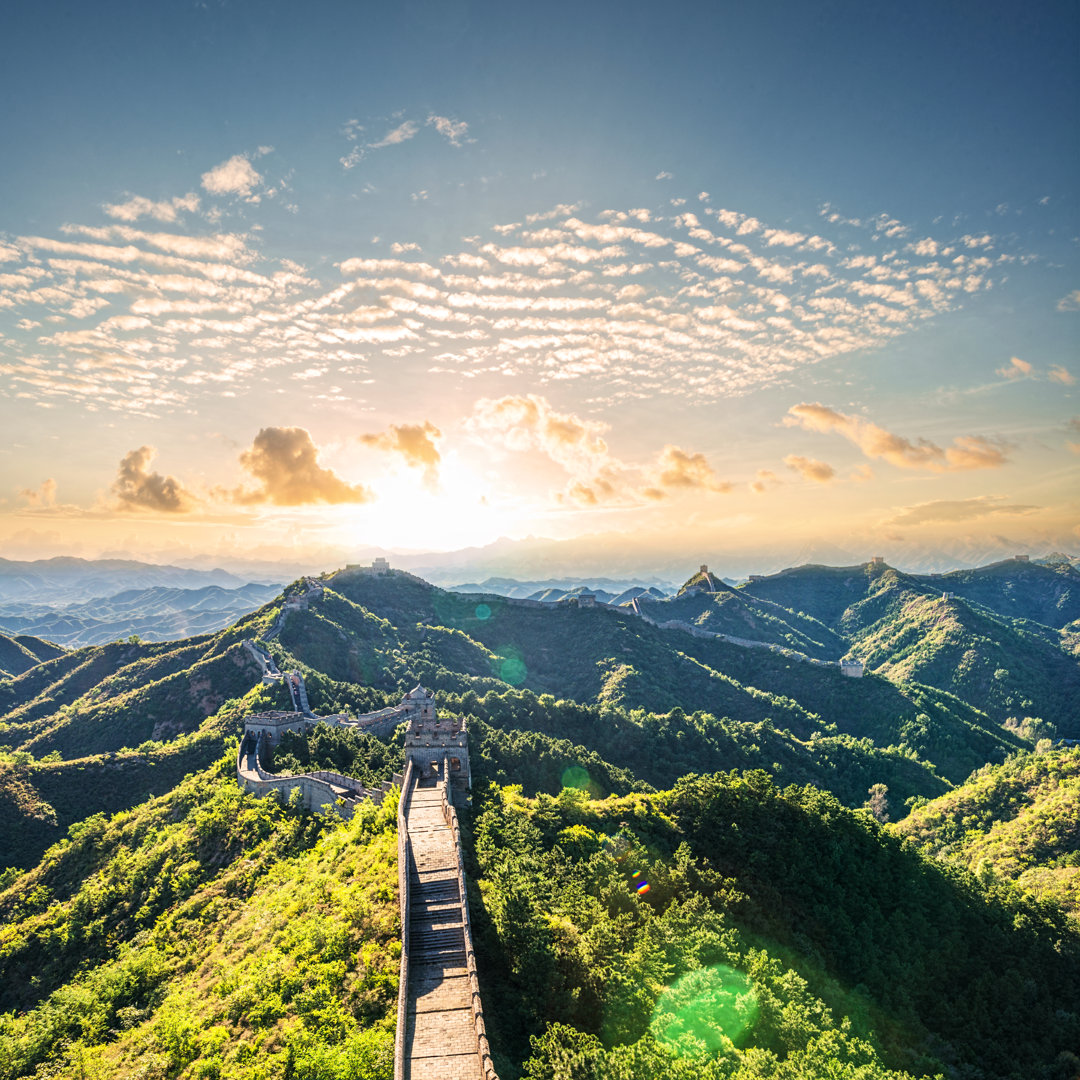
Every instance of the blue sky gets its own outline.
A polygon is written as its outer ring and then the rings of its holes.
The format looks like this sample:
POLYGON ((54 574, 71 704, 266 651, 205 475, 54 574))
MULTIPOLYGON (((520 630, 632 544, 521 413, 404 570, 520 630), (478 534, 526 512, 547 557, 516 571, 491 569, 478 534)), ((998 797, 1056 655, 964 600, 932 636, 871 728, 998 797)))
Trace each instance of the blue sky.
POLYGON ((121 550, 160 556, 244 547, 346 551, 350 543, 448 547, 511 535, 571 536, 615 530, 629 542, 681 544, 673 520, 719 549, 749 548, 781 530, 807 542, 846 540, 904 551, 952 543, 1076 549, 1080 274, 1077 255, 1078 21, 1076 5, 722 5, 417 3, 394 5, 206 3, 31 5, 3 14, 0 133, 0 379, 6 387, 0 541, 10 555, 121 550), (440 523, 424 543, 403 522, 403 509, 421 507, 440 523))

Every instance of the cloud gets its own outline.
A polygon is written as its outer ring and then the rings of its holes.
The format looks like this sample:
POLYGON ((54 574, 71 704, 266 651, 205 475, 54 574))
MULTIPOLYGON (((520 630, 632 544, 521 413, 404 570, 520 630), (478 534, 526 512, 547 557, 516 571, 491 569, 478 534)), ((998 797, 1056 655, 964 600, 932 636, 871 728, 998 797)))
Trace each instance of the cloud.
POLYGON ((368 149, 380 149, 388 146, 401 144, 413 138, 419 130, 420 126, 417 122, 409 120, 404 122, 387 133, 381 140, 367 144, 368 149))
POLYGON ((1004 444, 983 436, 958 436, 950 447, 943 448, 928 440, 920 439, 914 443, 869 421, 839 412, 819 403, 802 403, 791 408, 783 421, 786 426, 800 426, 809 431, 840 434, 851 441, 869 458, 884 460, 898 468, 921 469, 936 472, 998 467, 1007 463, 1004 444))
POLYGON ((475 141, 466 139, 468 131, 468 124, 463 121, 454 121, 449 118, 431 114, 425 123, 429 126, 434 126, 437 132, 445 137, 452 146, 460 147, 463 141, 475 141))
POLYGON ((247 505, 269 502, 281 506, 295 506, 318 503, 364 503, 372 500, 372 493, 361 485, 352 485, 343 480, 332 471, 317 464, 318 452, 307 430, 295 427, 269 427, 259 430, 250 449, 240 453, 240 464, 261 483, 261 488, 254 490, 237 489, 232 496, 235 502, 247 505))
POLYGON ((422 469, 424 473, 424 483, 433 490, 438 484, 438 470, 441 459, 435 440, 441 438, 441 430, 426 420, 422 425, 416 424, 391 425, 386 433, 360 435, 360 440, 363 444, 391 452, 399 453, 410 467, 422 469))
POLYGON ((243 155, 236 155, 221 163, 202 175, 201 180, 203 189, 214 195, 237 195, 250 201, 259 198, 253 195, 253 189, 262 182, 262 176, 256 171, 247 157, 243 155))
POLYGON ((560 502, 573 502, 583 506, 595 507, 604 503, 616 501, 622 493, 621 484, 614 466, 605 464, 601 466, 586 480, 575 480, 570 483, 565 493, 559 493, 557 497, 560 502))
MULTIPOLYGON (((63 231, 69 234, 82 235, 101 241, 122 240, 130 244, 145 244, 164 252, 184 258, 233 260, 244 262, 251 258, 244 236, 239 234, 219 233, 204 237, 193 237, 175 233, 161 232, 149 232, 124 225, 113 225, 99 228, 82 226, 64 226, 63 231)), ((97 245, 87 245, 106 258, 110 249, 97 245)), ((115 257, 119 257, 129 249, 112 248, 115 257)), ((133 256, 139 255, 134 249, 130 249, 133 256)))
POLYGON ((959 436, 954 438, 952 446, 945 449, 945 456, 949 468, 956 470, 969 470, 998 467, 1007 463, 1003 443, 980 436, 959 436))
POLYGON ((156 202, 141 196, 132 196, 127 202, 116 204, 106 204, 103 209, 111 218, 131 223, 146 215, 162 222, 172 223, 178 221, 178 211, 195 212, 199 208, 199 197, 192 192, 186 195, 156 202))
POLYGON ((895 526, 909 526, 933 523, 949 523, 965 521, 994 514, 1011 514, 1016 515, 1032 513, 1041 507, 1028 504, 1007 504, 1003 495, 987 495, 961 500, 937 500, 915 504, 904 508, 884 524, 895 526))
POLYGON ((573 414, 556 412, 545 397, 533 394, 523 395, 510 395, 497 399, 479 399, 468 424, 473 430, 486 431, 498 436, 509 449, 520 451, 539 449, 558 463, 572 469, 607 455, 607 446, 600 434, 605 425, 582 419, 573 414))
POLYGON ((1048 378, 1052 381, 1057 382, 1063 385, 1072 385, 1076 382, 1076 378, 1066 369, 1060 365, 1053 365, 1048 373, 1048 378))
POLYGON ((188 513, 194 508, 196 499, 176 478, 149 471, 149 467, 158 452, 151 446, 145 445, 126 454, 120 463, 117 476, 111 488, 120 509, 145 510, 166 513, 188 513))
POLYGON ((620 478, 621 464, 612 458, 601 434, 606 425, 583 419, 571 413, 561 413, 553 409, 545 396, 530 395, 509 395, 499 399, 479 399, 466 425, 472 432, 495 438, 511 451, 539 451, 563 468, 572 479, 563 498, 591 507, 613 499, 623 490, 620 478))
POLYGON ((996 369, 996 373, 1001 376, 1008 379, 1016 379, 1028 376, 1032 373, 1033 368, 1032 364, 1017 357, 1011 357, 1008 364, 1000 368, 996 369))
POLYGON ((29 506, 45 508, 54 506, 56 501, 57 482, 52 478, 46 478, 37 489, 24 488, 19 490, 19 495, 24 498, 29 506))
POLYGON ((767 246, 796 246, 804 242, 807 238, 805 234, 777 229, 766 229, 763 233, 767 246))
MULTIPOLYGON (((581 210, 584 204, 579 202, 572 204, 558 204, 554 207, 546 211, 530 213, 526 216, 525 221, 530 224, 551 220, 560 217, 569 217, 581 210)), ((642 211, 647 215, 648 211, 642 211)), ((515 224, 514 228, 519 227, 515 224)))
MULTIPOLYGON (((874 231, 890 238, 904 237, 911 231, 895 219, 891 219, 885 214, 880 214, 873 222, 874 231)), ((964 238, 975 242, 968 246, 976 246, 984 241, 989 242, 992 238, 988 236, 984 238, 964 238)))
POLYGON ((1058 301, 1056 306, 1057 310, 1062 312, 1080 310, 1080 289, 1073 291, 1058 301))
POLYGON ((668 444, 661 450, 656 470, 656 482, 663 487, 687 490, 692 489, 701 489, 724 493, 731 492, 733 485, 719 479, 702 453, 689 453, 676 446, 668 444))
POLYGON ((662 170, 655 176, 655 180, 659 181, 664 180, 672 179, 673 175, 670 171, 662 170))
POLYGON ((606 425, 554 410, 546 398, 532 394, 479 400, 466 426, 475 434, 496 439, 509 449, 519 451, 537 450, 562 467, 571 477, 566 489, 557 495, 557 500, 590 507, 616 502, 631 504, 666 498, 669 492, 701 490, 724 493, 732 490, 732 485, 718 478, 703 454, 690 452, 671 444, 665 445, 653 464, 642 467, 629 465, 611 454, 602 435, 606 425))
POLYGON ((783 482, 773 471, 765 469, 759 469, 756 474, 754 480, 749 483, 750 490, 756 494, 761 494, 770 488, 781 485, 783 482))
MULTIPOLYGON (((962 270, 946 262, 953 241, 942 239, 937 257, 914 255, 902 241, 895 251, 876 250, 869 260, 848 236, 842 244, 698 202, 697 212, 711 229, 686 210, 671 218, 641 208, 607 209, 589 217, 570 204, 538 212, 466 239, 435 266, 410 258, 409 236, 386 235, 381 248, 395 259, 368 260, 378 248, 360 243, 340 264, 351 280, 327 282, 284 259, 272 258, 245 234, 197 235, 172 225, 157 232, 115 219, 105 226, 68 225, 63 238, 24 236, 3 243, 15 261, 0 264, 0 304, 5 324, 63 322, 83 313, 76 340, 52 333, 34 345, 24 333, 19 350, 37 349, 32 366, 5 350, 4 388, 42 400, 61 398, 110 411, 163 414, 186 408, 224 379, 238 386, 255 367, 300 370, 331 365, 343 376, 368 376, 379 364, 482 380, 524 377, 539 395, 558 382, 576 380, 589 401, 642 400, 659 394, 713 401, 796 380, 799 369, 848 354, 865 353, 966 302, 968 278, 984 275, 987 288, 998 280, 982 252, 964 249, 962 270), (107 315, 147 317, 153 325, 140 327, 108 320, 107 315), (376 327, 356 315, 361 294, 363 307, 381 311, 376 327), (111 303, 101 315, 92 312, 102 296, 111 303), (103 365, 91 378, 87 365, 103 365)), ((385 132, 347 124, 343 152, 385 132)), ((136 202, 121 213, 154 223, 154 201, 136 202)), ((266 181, 250 190, 249 198, 269 198, 266 181)), ((250 151, 242 171, 260 160, 250 151)))
POLYGON ((799 473, 805 479, 819 483, 827 483, 835 478, 835 469, 827 463, 812 458, 791 454, 784 457, 783 461, 788 468, 799 473))

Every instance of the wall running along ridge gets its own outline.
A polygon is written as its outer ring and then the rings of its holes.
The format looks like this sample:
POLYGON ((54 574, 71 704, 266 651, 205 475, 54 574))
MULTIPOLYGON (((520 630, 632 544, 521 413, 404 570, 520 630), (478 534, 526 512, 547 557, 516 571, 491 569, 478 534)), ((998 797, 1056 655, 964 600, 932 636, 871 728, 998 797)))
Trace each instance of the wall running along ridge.
MULTIPOLYGON (((411 944, 413 851, 408 825, 412 796, 426 768, 429 774, 441 755, 441 774, 437 783, 439 812, 452 841, 454 869, 464 950, 468 1007, 466 1043, 475 1045, 476 1073, 468 1066, 469 1079, 499 1080, 492 1061, 482 1007, 468 907, 461 835, 453 794, 456 786, 462 795, 469 782, 467 733, 463 721, 439 722, 431 693, 418 686, 398 705, 353 719, 347 716, 315 717, 308 708, 302 674, 295 672, 300 686, 289 686, 294 703, 302 704, 302 711, 253 714, 245 718, 245 731, 237 752, 237 779, 244 790, 261 797, 274 795, 286 803, 294 791, 301 791, 304 806, 311 811, 328 808, 346 818, 363 799, 380 804, 397 783, 401 791, 397 807, 399 912, 401 924, 401 948, 394 1056, 394 1080, 412 1080, 412 1062, 406 1057, 409 1020, 411 944), (308 730, 321 719, 339 726, 387 734, 403 719, 409 720, 407 759, 403 771, 373 790, 342 774, 324 770, 301 774, 274 775, 264 769, 261 754, 286 730, 308 730)), ((464 1065, 472 1054, 471 1048, 456 1056, 450 1048, 440 1048, 437 1056, 423 1058, 424 1076, 438 1076, 429 1069, 451 1064, 442 1055, 464 1065)), ((268 683, 283 679, 268 652, 251 642, 243 643, 260 663, 263 680, 268 683)))
POLYGON ((398 833, 398 876, 402 947, 400 961, 399 988, 394 1057, 394 1080, 403 1080, 405 1074, 404 1059, 408 996, 408 973, 410 954, 410 874, 411 852, 406 821, 408 805, 414 781, 414 764, 410 759, 406 764, 397 815, 398 833))
POLYGON ((457 812, 449 797, 449 758, 444 758, 441 784, 442 808, 444 819, 452 834, 457 857, 457 873, 461 899, 461 907, 471 1008, 477 1040, 477 1048, 483 1080, 499 1080, 491 1058, 479 986, 468 905, 462 846, 457 812))

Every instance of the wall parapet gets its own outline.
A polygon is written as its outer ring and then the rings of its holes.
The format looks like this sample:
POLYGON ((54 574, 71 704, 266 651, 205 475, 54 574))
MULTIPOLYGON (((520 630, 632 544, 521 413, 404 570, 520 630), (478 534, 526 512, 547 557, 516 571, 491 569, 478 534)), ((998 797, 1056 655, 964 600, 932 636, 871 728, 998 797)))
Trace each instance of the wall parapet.
POLYGON ((499 1080, 492 1061, 487 1035, 479 986, 467 896, 462 843, 457 812, 450 797, 449 758, 444 756, 442 773, 439 785, 443 818, 452 835, 457 858, 457 877, 461 900, 461 910, 471 1010, 476 1034, 479 1063, 483 1080, 499 1080))
POLYGON ((408 977, 410 942, 410 873, 412 857, 407 825, 407 814, 413 786, 414 767, 411 760, 406 762, 397 812, 398 836, 398 872, 399 906, 401 925, 401 950, 399 976, 399 991, 394 1056, 394 1080, 404 1080, 404 1058, 408 1000, 408 977))
POLYGON ((345 803, 339 810, 350 812, 359 801, 369 800, 379 805, 386 796, 386 788, 370 790, 351 778, 327 771, 298 774, 270 774, 261 764, 262 749, 267 737, 264 731, 251 731, 246 734, 239 747, 237 761, 237 777, 242 789, 260 798, 276 793, 287 800, 293 791, 301 790, 305 805, 310 811, 329 806, 338 809, 339 799, 345 803))
POLYGON ((697 638, 719 640, 742 647, 766 649, 790 659, 825 667, 840 668, 844 674, 854 674, 854 672, 845 670, 846 664, 842 661, 822 660, 786 646, 775 643, 739 637, 719 632, 705 630, 683 621, 675 619, 658 622, 650 616, 641 611, 636 598, 632 602, 632 609, 645 622, 662 630, 678 630, 697 638))

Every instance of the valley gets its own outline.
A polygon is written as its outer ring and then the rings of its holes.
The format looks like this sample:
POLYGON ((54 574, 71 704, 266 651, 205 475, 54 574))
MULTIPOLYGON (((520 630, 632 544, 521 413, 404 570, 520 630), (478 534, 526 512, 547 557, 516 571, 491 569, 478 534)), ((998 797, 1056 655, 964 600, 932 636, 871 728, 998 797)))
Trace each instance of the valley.
POLYGON ((439 714, 466 722, 472 799, 459 805, 466 890, 493 1069, 503 1080, 644 1074, 673 1078, 826 1075, 865 1077, 1066 1077, 1080 1036, 1080 969, 1076 785, 1077 737, 1077 660, 1067 644, 1079 576, 1073 566, 1003 565, 926 579, 874 563, 848 568, 803 567, 736 586, 697 574, 672 596, 612 604, 572 591, 553 601, 441 590, 406 572, 352 568, 298 582, 225 628, 177 641, 122 641, 68 650, 25 634, 11 641, 11 677, 0 682, 0 791, 4 985, 0 1077, 24 1077, 62 1066, 105 1077, 136 1064, 147 1076, 392 1076, 400 946, 397 794, 409 732, 389 710, 417 685, 431 689, 439 714), (321 772, 390 795, 319 813, 299 795, 257 799, 236 783, 244 727, 260 715, 299 718, 266 745, 265 776, 321 772), (843 673, 839 659, 860 660, 861 677, 843 673), (361 714, 387 717, 375 728, 354 722, 361 714), (257 952, 237 950, 245 937, 265 943, 257 952), (309 717, 297 709, 296 671, 309 717))

